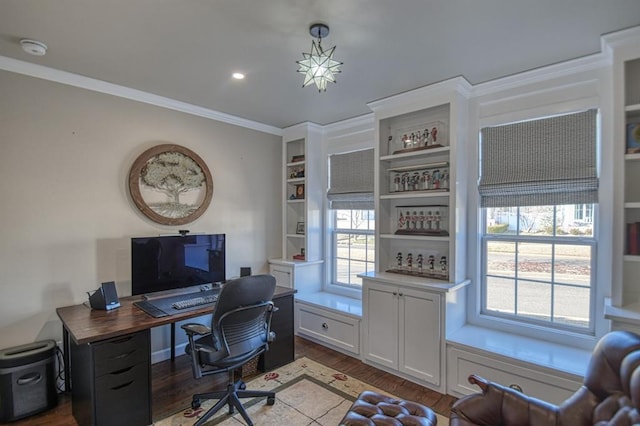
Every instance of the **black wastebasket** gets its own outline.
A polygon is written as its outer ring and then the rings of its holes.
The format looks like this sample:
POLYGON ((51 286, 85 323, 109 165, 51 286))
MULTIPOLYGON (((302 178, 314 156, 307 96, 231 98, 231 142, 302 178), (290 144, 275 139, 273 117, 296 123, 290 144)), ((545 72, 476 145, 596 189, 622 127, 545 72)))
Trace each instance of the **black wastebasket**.
POLYGON ((53 408, 57 403, 57 396, 55 380, 55 356, 56 344, 54 340, 46 340, 0 350, 0 421, 5 422, 17 420, 53 408))

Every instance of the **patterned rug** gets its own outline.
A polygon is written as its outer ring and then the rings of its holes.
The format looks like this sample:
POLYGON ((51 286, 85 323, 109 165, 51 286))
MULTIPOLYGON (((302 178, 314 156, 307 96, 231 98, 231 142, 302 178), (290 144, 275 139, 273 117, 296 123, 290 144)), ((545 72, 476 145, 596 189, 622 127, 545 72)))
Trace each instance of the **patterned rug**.
MULTIPOLYGON (((337 426, 357 396, 364 390, 372 390, 383 394, 392 395, 347 375, 305 358, 300 358, 292 363, 253 379, 247 383, 247 389, 258 390, 276 390, 276 403, 272 406, 266 406, 266 398, 243 399, 244 406, 256 426, 309 425, 337 426)), ((154 426, 184 426, 191 425, 214 404, 214 401, 203 401, 200 409, 196 410, 188 409, 155 423, 154 426)), ((240 415, 228 416, 226 406, 205 424, 208 425, 235 426, 246 425, 240 415)), ((448 426, 448 419, 438 414, 438 426, 448 426)))

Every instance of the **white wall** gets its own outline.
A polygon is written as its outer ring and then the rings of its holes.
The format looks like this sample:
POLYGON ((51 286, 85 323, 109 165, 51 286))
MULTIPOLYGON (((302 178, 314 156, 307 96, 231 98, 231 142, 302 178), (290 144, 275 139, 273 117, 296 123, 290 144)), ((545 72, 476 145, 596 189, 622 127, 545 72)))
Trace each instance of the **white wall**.
MULTIPOLYGON (((267 258, 281 256, 281 137, 111 96, 0 70, 0 346, 7 347, 48 338, 60 340, 61 328, 55 308, 85 302, 87 291, 97 288, 102 281, 116 280, 119 296, 130 295, 130 237, 174 233, 178 229, 227 234, 227 278, 239 275, 239 266, 251 266, 254 273, 267 271, 267 258), (206 213, 192 224, 175 227, 157 225, 140 214, 130 199, 127 186, 128 171, 136 157, 147 149, 162 143, 173 143, 187 147, 201 156, 210 169, 214 183, 213 199, 206 213)), ((169 336, 167 327, 152 334, 153 351, 167 346, 169 336)))

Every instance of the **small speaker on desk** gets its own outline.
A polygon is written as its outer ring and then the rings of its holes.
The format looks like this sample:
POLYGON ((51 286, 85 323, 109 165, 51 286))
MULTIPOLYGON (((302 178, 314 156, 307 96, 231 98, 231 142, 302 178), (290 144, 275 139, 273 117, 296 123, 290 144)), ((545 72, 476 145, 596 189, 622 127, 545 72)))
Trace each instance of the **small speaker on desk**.
POLYGON ((89 302, 92 309, 105 310, 111 310, 120 307, 119 301, 115 284, 114 281, 102 283, 101 287, 92 293, 89 293, 89 302))

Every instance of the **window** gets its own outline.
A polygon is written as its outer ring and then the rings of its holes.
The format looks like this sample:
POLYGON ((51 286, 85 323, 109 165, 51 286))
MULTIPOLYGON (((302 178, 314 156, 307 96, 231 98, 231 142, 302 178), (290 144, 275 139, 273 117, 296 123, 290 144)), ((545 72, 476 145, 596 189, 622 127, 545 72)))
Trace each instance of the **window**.
POLYGON ((594 215, 598 197, 598 182, 596 166, 597 110, 483 128, 481 132, 481 147, 479 192, 481 199, 481 315, 533 324, 549 328, 588 334, 594 332, 596 242, 594 228, 597 224, 594 215))
POLYGON ((375 245, 374 230, 375 219, 373 210, 333 209, 334 224, 332 228, 333 274, 332 284, 361 288, 363 280, 356 275, 374 270, 375 245))
POLYGON ((329 156, 329 187, 327 195, 329 203, 329 214, 332 224, 330 228, 330 260, 329 264, 331 280, 330 284, 341 287, 339 291, 353 289, 361 290, 362 280, 356 275, 374 270, 375 245, 374 240, 374 226, 375 222, 373 196, 374 182, 373 173, 374 153, 371 149, 339 154, 329 156))
POLYGON ((594 281, 592 271, 595 249, 592 225, 577 224, 573 221, 575 205, 560 205, 556 206, 535 206, 485 209, 485 225, 482 241, 483 261, 483 314, 577 331, 590 330, 593 322, 592 313, 594 281))

